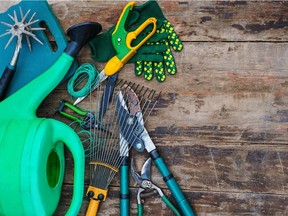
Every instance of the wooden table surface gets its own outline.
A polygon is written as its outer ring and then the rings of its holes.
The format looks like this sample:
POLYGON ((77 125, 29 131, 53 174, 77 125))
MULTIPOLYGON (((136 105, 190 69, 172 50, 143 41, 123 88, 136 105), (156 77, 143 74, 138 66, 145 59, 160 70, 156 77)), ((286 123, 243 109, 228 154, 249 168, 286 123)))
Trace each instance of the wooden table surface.
MULTIPOLYGON (((184 44, 184 51, 174 54, 178 71, 175 76, 167 76, 166 82, 160 84, 155 80, 148 82, 142 77, 135 77, 132 64, 127 64, 120 73, 120 78, 134 82, 165 93, 156 108, 155 114, 150 118, 146 125, 151 136, 194 209, 198 215, 288 215, 288 47, 288 2, 280 1, 218 1, 183 0, 179 1, 158 1, 167 19, 171 22, 184 44)), ((50 5, 65 31, 71 25, 84 21, 95 21, 102 24, 103 32, 116 22, 127 1, 51 1, 50 5)), ((66 171, 61 200, 55 215, 64 215, 70 204, 73 185, 73 161, 70 154, 66 150, 66 171)), ((64 120, 53 112, 61 99, 70 99, 65 84, 55 89, 42 104, 38 111, 38 115, 64 120)), ((107 200, 100 205, 99 215, 119 215, 119 178, 117 174, 110 187, 107 200)), ((145 200, 145 215, 172 215, 171 211, 164 205, 159 197, 145 200)), ((79 63, 92 62, 101 70, 103 64, 93 61, 87 45, 78 56, 79 63)), ((171 199, 171 194, 154 165, 152 169, 153 180, 171 199)), ((130 178, 131 204, 131 214, 135 215, 137 211, 136 200, 137 184, 130 178)), ((133 154, 139 169, 148 154, 133 154)), ((83 195, 83 203, 79 215, 85 215, 89 200, 83 195)), ((89 173, 86 167, 85 180, 85 192, 89 182, 89 173)))

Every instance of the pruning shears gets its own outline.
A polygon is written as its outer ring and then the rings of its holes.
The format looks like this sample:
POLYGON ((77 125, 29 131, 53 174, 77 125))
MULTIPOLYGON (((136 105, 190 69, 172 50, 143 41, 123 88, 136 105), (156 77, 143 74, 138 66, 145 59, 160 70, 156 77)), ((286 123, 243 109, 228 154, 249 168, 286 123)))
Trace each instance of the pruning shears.
POLYGON ((119 93, 117 101, 116 99, 118 115, 122 116, 121 120, 120 122, 118 118, 118 122, 122 136, 127 140, 130 145, 132 145, 137 152, 143 152, 145 148, 156 165, 162 176, 164 181, 168 187, 182 212, 186 216, 196 216, 192 208, 186 198, 177 182, 157 150, 144 125, 143 116, 141 110, 140 103, 139 99, 133 101, 134 107, 134 111, 132 112, 126 109, 121 104, 121 96, 119 93))
MULTIPOLYGON (((115 50, 117 54, 109 60, 106 64, 104 68, 99 75, 98 83, 92 90, 96 89, 108 76, 112 76, 121 69, 124 65, 130 59, 135 55, 137 51, 156 31, 156 25, 157 19, 153 17, 149 18, 145 21, 134 31, 129 32, 125 29, 125 25, 129 14, 132 10, 136 2, 129 2, 125 7, 122 12, 114 30, 112 34, 112 43, 115 50), (151 32, 141 41, 136 45, 132 47, 132 41, 136 39, 139 34, 149 25, 153 25, 151 32)), ((74 102, 74 106, 75 105, 81 102, 87 95, 78 99, 74 102)))
POLYGON ((130 210, 129 177, 129 142, 132 139, 125 139, 130 136, 130 130, 125 130, 124 125, 126 124, 122 121, 127 121, 127 115, 128 113, 132 115, 139 111, 138 98, 136 94, 128 85, 124 85, 124 96, 120 90, 117 95, 116 101, 118 107, 117 112, 117 119, 118 123, 124 127, 120 127, 120 155, 123 159, 120 169, 120 216, 130 216, 130 210))
POLYGON ((133 161, 133 158, 131 162, 131 172, 132 176, 137 183, 139 187, 137 193, 137 204, 138 216, 142 216, 144 211, 143 205, 144 201, 143 198, 148 197, 154 194, 158 194, 166 205, 174 212, 176 216, 182 216, 179 212, 160 188, 151 181, 151 158, 148 158, 142 167, 141 173, 141 177, 137 172, 133 161))
POLYGON ((60 104, 56 111, 63 116, 73 121, 77 122, 80 126, 82 128, 85 130, 94 129, 92 128, 99 129, 105 131, 106 131, 104 127, 100 124, 100 121, 97 125, 97 121, 95 117, 91 112, 82 110, 78 107, 75 106, 68 102, 63 100, 60 104), (66 113, 64 110, 66 106, 68 108, 77 114, 77 116, 75 116, 69 113, 66 113))

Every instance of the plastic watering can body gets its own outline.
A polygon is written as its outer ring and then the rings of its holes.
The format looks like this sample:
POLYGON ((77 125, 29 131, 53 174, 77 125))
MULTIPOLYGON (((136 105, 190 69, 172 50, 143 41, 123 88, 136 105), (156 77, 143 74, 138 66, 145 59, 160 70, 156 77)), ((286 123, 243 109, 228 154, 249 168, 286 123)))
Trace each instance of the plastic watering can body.
POLYGON ((52 119, 38 118, 36 115, 37 108, 47 95, 57 86, 59 82, 64 76, 73 62, 73 58, 65 53, 63 53, 56 63, 44 73, 12 95, 0 103, 0 166, 1 170, 0 187, 0 215, 12 216, 17 215, 52 215, 56 209, 60 198, 65 169, 64 158, 63 144, 65 144, 71 152, 74 160, 74 187, 72 201, 69 209, 66 215, 77 215, 82 203, 84 187, 84 153, 81 141, 75 132, 68 126, 61 122, 52 119))

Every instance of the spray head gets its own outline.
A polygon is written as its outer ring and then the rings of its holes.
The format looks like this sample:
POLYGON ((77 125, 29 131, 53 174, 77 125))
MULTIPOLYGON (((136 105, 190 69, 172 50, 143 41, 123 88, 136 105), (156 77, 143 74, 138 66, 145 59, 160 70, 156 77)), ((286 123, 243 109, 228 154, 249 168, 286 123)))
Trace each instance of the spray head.
POLYGON ((102 29, 102 28, 101 24, 94 22, 83 22, 78 24, 74 25, 67 30, 67 34, 70 39, 70 41, 64 52, 73 57, 77 57, 76 56, 84 45, 90 40, 96 36, 102 29))

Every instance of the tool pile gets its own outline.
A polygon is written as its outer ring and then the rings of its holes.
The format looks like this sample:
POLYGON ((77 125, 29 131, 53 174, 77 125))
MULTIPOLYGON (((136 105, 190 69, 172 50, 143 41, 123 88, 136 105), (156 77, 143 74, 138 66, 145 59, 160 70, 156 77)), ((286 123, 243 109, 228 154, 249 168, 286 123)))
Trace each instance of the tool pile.
MULTIPOLYGON (((183 45, 170 23, 165 17, 156 1, 149 1, 139 6, 135 6, 135 2, 129 2, 124 8, 117 23, 106 32, 98 35, 102 28, 99 23, 87 22, 77 24, 67 29, 67 36, 71 39, 57 59, 51 66, 11 95, 6 95, 7 89, 15 87, 12 80, 16 64, 23 42, 22 37, 26 35, 26 42, 30 50, 32 46, 29 37, 40 43, 45 40, 44 34, 35 35, 33 31, 43 32, 45 28, 33 26, 40 20, 34 20, 35 13, 29 18, 30 9, 24 16, 20 7, 21 21, 14 10, 14 16, 8 15, 15 24, 1 23, 10 28, 0 36, 11 35, 6 47, 17 37, 17 44, 12 60, 3 73, 0 83, 4 83, 0 91, 3 100, 0 104, 0 110, 10 110, 8 114, 0 118, 1 127, 0 152, 0 164, 6 175, 12 165, 16 171, 15 178, 9 175, 0 180, 0 190, 4 194, 8 193, 6 185, 9 183, 14 189, 14 194, 19 194, 19 200, 7 199, 5 195, 0 194, 0 215, 52 215, 55 211, 59 202, 64 174, 64 160, 63 143, 70 150, 74 159, 74 190, 71 204, 66 215, 77 215, 81 206, 84 187, 84 167, 85 157, 89 160, 90 182, 86 195, 90 201, 86 215, 96 215, 101 202, 106 200, 108 195, 108 187, 115 176, 120 170, 120 215, 125 216, 130 214, 129 177, 129 169, 131 165, 131 174, 139 187, 137 195, 138 215, 143 215, 143 199, 157 193, 175 215, 196 215, 172 174, 164 162, 145 127, 145 123, 154 109, 161 94, 155 91, 128 81, 118 79, 119 70, 127 63, 134 63, 136 76, 143 74, 146 80, 151 80, 155 76, 157 81, 162 82, 166 80, 166 72, 172 75, 176 73, 176 65, 171 50, 182 51, 183 45), (71 96, 71 102, 62 99, 59 106, 56 110, 58 114, 72 121, 70 127, 63 123, 56 120, 36 117, 36 111, 38 107, 45 98, 63 79, 71 69, 74 73, 68 83, 68 89, 71 96), (73 70, 73 64, 78 53, 87 42, 92 50, 92 58, 99 62, 107 62, 103 70, 99 73, 94 65, 90 63, 82 64, 77 70, 73 70), (174 205, 156 184, 152 182, 150 169, 152 160, 160 172, 174 199, 174 205), (131 147, 138 153, 142 153, 146 150, 150 157, 144 163, 140 176, 137 172, 129 154, 131 147), (13 154, 18 165, 4 162, 13 154), (21 103, 25 104, 21 112, 17 109, 21 103), (23 103, 27 96, 31 97, 29 103, 23 103), (20 207, 16 210, 11 207, 16 205, 20 207), (84 101, 81 108, 78 104, 84 101)), ((35 49, 38 54, 42 50, 38 45, 35 49)))

